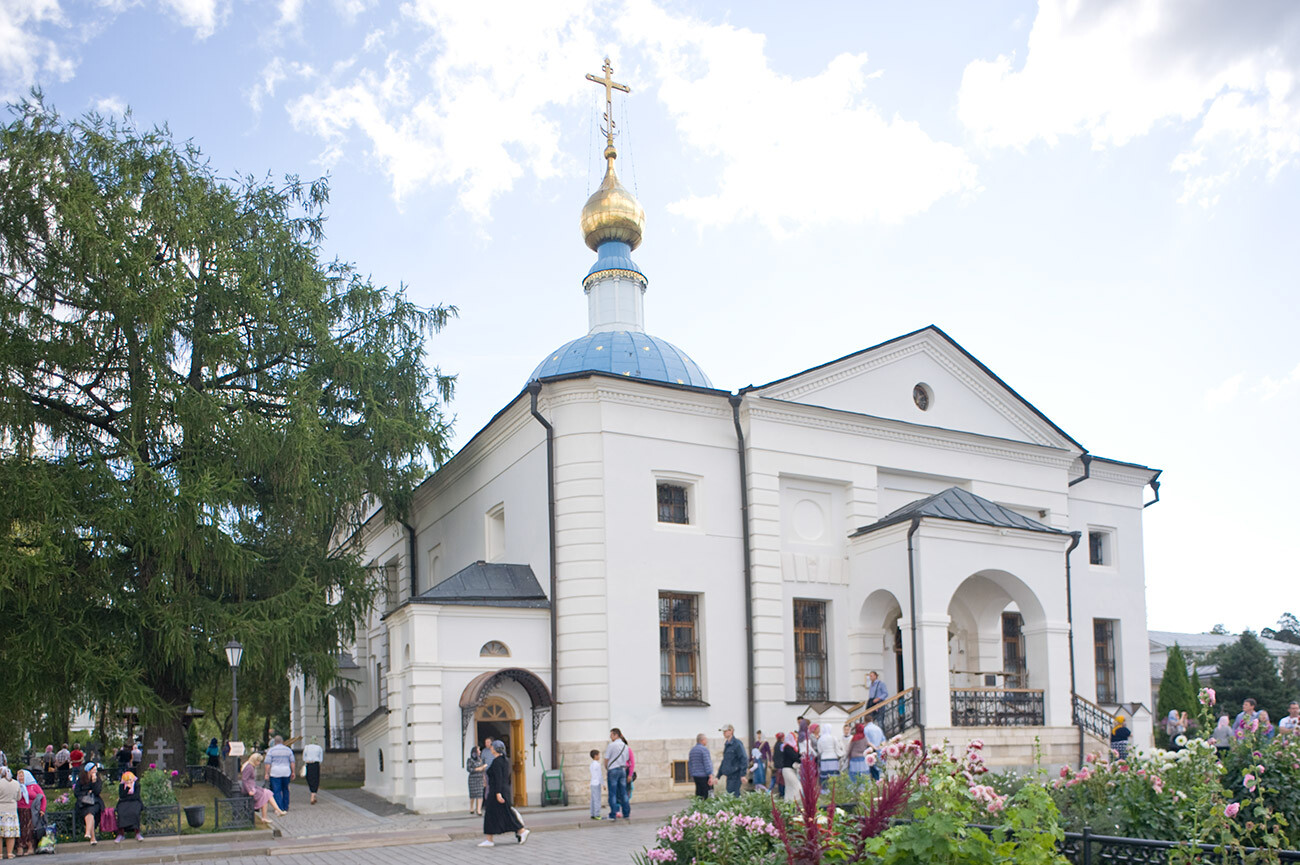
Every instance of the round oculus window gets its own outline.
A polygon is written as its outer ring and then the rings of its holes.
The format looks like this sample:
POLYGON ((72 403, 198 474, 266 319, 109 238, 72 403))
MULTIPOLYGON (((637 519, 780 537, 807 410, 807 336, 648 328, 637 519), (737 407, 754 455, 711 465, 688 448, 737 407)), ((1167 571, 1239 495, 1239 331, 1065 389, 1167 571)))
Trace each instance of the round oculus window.
POLYGON ((931 389, 926 383, 918 383, 914 386, 912 395, 915 405, 922 411, 926 411, 933 405, 933 394, 931 389))

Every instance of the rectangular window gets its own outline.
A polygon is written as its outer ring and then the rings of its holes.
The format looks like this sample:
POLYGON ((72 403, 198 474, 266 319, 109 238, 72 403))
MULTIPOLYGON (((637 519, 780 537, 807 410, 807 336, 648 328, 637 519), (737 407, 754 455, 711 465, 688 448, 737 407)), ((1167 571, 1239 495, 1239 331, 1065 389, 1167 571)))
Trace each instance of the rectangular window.
POLYGON ((657 487, 658 523, 689 524, 687 487, 685 485, 660 482, 657 487))
POLYGON ((400 586, 398 562, 394 560, 384 565, 385 610, 390 613, 400 603, 400 586))
POLYGON ((686 784, 691 780, 687 774, 687 761, 679 760, 672 761, 671 770, 671 776, 674 784, 686 784))
POLYGON ((1098 704, 1116 704, 1118 700, 1117 694, 1114 628, 1115 624, 1114 620, 1094 619, 1094 645, 1096 676, 1096 696, 1098 704))
POLYGON ((1002 616, 1003 665, 1005 688, 1027 688, 1026 677, 1027 669, 1025 660, 1023 626, 1023 619, 1020 613, 1004 612, 1002 616))
POLYGON ((796 701, 824 701, 828 699, 826 640, 826 601, 798 600, 794 600, 794 630, 796 685, 796 701))
POLYGON ((661 701, 665 703, 700 701, 698 622, 698 595, 660 592, 659 597, 659 616, 661 671, 661 701))
POLYGON ((1088 535, 1089 547, 1089 560, 1091 565, 1108 566, 1112 564, 1112 557, 1110 547, 1111 542, 1110 533, 1103 531, 1089 531, 1088 535))

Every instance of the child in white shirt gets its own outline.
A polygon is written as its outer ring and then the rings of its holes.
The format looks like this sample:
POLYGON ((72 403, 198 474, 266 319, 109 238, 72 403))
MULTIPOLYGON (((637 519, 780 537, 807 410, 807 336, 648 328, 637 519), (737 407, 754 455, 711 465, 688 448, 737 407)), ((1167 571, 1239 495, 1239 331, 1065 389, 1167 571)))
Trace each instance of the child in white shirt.
POLYGON ((601 820, 603 771, 600 752, 594 749, 589 753, 592 761, 589 765, 591 798, 590 803, 590 818, 594 820, 601 820))

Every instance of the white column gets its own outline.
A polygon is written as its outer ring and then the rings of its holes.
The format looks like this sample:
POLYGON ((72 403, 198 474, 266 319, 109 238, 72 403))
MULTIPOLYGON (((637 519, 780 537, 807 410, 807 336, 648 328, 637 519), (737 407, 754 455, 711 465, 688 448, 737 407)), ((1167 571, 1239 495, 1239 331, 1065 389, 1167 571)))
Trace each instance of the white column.
MULTIPOLYGON (((913 686, 919 684, 921 691, 921 720, 924 725, 946 727, 951 725, 951 707, 950 678, 948 662, 948 630, 951 620, 946 614, 918 617, 916 633, 917 661, 919 682, 912 682, 913 686)), ((900 620, 904 643, 905 675, 910 677, 913 671, 911 621, 906 618, 900 620)))
POLYGON ((1072 702, 1070 688, 1069 661, 1069 628, 1066 622, 1048 622, 1044 624, 1025 625, 1024 632, 1029 683, 1027 687, 1044 690, 1045 726, 1069 726, 1072 722, 1072 702))

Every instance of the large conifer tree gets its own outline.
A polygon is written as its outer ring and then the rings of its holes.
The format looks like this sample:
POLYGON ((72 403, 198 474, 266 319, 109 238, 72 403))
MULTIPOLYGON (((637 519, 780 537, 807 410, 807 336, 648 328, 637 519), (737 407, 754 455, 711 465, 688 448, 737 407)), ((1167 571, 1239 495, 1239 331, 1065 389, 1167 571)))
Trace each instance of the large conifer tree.
POLYGON ((1165 730, 1161 726, 1167 718, 1170 711, 1187 712, 1190 718, 1195 718, 1198 704, 1188 676, 1187 663, 1180 646, 1176 643, 1168 651, 1166 664, 1158 693, 1155 722, 1157 726, 1156 738, 1158 743, 1167 748, 1172 743, 1168 742, 1165 730))
POLYGON ((201 678, 226 665, 221 647, 232 637, 245 644, 244 667, 276 677, 294 665, 328 681, 337 652, 373 599, 375 583, 354 550, 340 545, 377 502, 399 516, 429 462, 445 459, 448 428, 441 410, 453 382, 425 365, 425 343, 455 308, 422 308, 372 283, 347 264, 321 259, 326 184, 221 179, 192 144, 99 119, 64 121, 37 98, 20 106, 0 132, 0 614, 0 693, 25 704, 48 699, 56 711, 74 703, 137 707, 158 724, 174 724, 201 678))
POLYGON ((1244 698, 1255 698, 1259 709, 1267 710, 1275 724, 1282 716, 1287 702, 1275 660, 1253 632, 1245 630, 1237 642, 1218 646, 1208 658, 1217 668, 1214 683, 1220 712, 1234 718, 1244 698))

